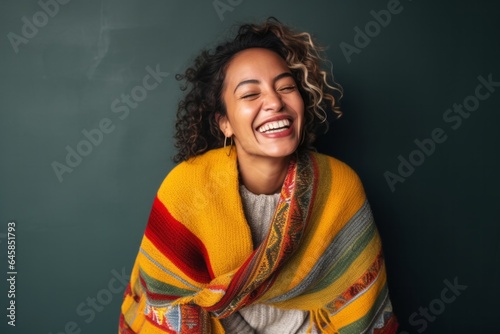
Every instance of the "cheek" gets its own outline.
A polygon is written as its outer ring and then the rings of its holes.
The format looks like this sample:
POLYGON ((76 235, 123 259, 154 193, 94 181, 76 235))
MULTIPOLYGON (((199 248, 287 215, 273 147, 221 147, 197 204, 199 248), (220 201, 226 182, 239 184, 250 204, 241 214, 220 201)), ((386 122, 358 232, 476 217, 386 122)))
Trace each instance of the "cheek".
POLYGON ((298 96, 294 102, 294 108, 297 114, 301 121, 302 123, 304 120, 305 113, 304 106, 304 102, 301 96, 299 94, 298 96))
POLYGON ((243 106, 239 107, 234 114, 234 118, 237 123, 238 128, 249 128, 247 127, 253 128, 253 123, 257 115, 256 109, 251 106, 247 105, 243 106))
POLYGON ((299 113, 303 118, 305 113, 304 107, 304 103, 302 99, 300 100, 299 109, 300 110, 299 113))
POLYGON ((304 104, 302 99, 300 96, 300 99, 296 106, 297 107, 296 111, 298 116, 297 117, 298 120, 297 125, 299 133, 303 133, 303 132, 305 129, 305 124, 306 120, 305 119, 305 115, 304 104))

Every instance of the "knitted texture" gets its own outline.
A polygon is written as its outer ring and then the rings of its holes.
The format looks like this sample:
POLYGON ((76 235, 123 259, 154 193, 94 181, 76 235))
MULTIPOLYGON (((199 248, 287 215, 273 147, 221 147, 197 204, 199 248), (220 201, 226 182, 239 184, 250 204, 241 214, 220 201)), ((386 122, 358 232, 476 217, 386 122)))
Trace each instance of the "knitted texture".
MULTIPOLYGON (((249 328, 254 330, 250 333, 271 334, 281 333, 294 334, 305 334, 309 326, 309 319, 307 311, 299 310, 287 310, 264 304, 255 304, 241 308, 239 312, 221 320, 225 330, 230 333, 236 333, 241 334, 245 333, 246 328, 241 328, 240 322, 246 323, 249 328)), ((280 197, 279 193, 270 195, 260 194, 254 194, 247 189, 244 185, 240 185, 239 189, 242 203, 246 218, 252 234, 252 238, 254 242, 254 247, 262 242, 266 236, 280 197)))
POLYGON ((223 149, 217 149, 180 164, 169 173, 158 191, 125 295, 120 322, 120 333, 225 333, 219 318, 227 317, 247 305, 262 303, 286 309, 306 310, 310 313, 311 324, 324 333, 356 334, 361 333, 396 333, 397 322, 393 314, 388 294, 387 282, 380 240, 359 178, 348 166, 337 160, 317 153, 305 152, 297 153, 291 160, 276 209, 266 238, 255 250, 238 191, 238 173, 235 153, 228 158, 223 149))
POLYGON ((267 195, 262 194, 258 195, 251 193, 244 185, 240 185, 239 189, 242 203, 246 219, 251 231, 254 247, 259 244, 265 239, 279 199, 279 194, 267 195))

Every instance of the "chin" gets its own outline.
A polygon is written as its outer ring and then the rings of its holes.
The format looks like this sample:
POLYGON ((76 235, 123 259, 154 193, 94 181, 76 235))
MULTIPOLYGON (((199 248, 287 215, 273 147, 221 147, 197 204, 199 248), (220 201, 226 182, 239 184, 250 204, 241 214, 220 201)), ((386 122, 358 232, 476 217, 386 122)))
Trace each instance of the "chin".
POLYGON ((298 147, 298 142, 297 144, 288 146, 288 147, 278 147, 271 151, 268 150, 268 155, 273 157, 280 158, 287 157, 291 155, 296 151, 298 147))

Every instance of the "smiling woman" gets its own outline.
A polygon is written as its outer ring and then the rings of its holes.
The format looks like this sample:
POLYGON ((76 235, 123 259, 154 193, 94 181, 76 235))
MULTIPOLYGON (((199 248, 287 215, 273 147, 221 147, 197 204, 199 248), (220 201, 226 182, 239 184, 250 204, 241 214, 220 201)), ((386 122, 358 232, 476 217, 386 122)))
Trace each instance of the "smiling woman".
POLYGON ((234 139, 236 145, 239 165, 239 170, 243 183, 247 189, 254 193, 261 194, 272 194, 277 192, 281 187, 286 174, 289 157, 298 147, 303 126, 304 114, 304 102, 299 92, 294 79, 284 59, 274 52, 264 48, 252 48, 239 52, 229 63, 226 70, 225 83, 222 94, 227 113, 223 116, 219 116, 219 126, 225 137, 234 139))
POLYGON ((124 299, 120 321, 120 333, 396 333, 397 325, 390 302, 381 244, 363 188, 355 172, 341 161, 312 151, 312 145, 320 128, 326 125, 326 111, 330 110, 340 116, 333 93, 338 89, 322 66, 319 50, 308 33, 296 33, 273 18, 259 25, 249 24, 241 26, 236 37, 197 57, 193 66, 177 78, 185 81, 187 93, 179 105, 176 127, 177 165, 167 176, 158 191, 124 299))

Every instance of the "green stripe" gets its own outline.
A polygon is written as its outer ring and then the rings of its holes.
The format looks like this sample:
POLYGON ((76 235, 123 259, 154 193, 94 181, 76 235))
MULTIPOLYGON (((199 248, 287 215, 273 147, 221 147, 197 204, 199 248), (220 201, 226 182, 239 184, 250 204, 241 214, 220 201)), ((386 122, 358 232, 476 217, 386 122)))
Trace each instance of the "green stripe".
POLYGON ((140 275, 142 279, 146 282, 147 288, 149 292, 157 294, 177 296, 184 296, 189 295, 193 293, 193 291, 180 288, 157 280, 147 274, 140 268, 140 275))
POLYGON ((356 241, 352 245, 352 247, 345 248, 345 252, 339 260, 331 266, 327 273, 322 278, 318 279, 318 283, 304 293, 313 293, 321 290, 329 286, 344 274, 352 263, 354 262, 365 249, 374 236, 376 232, 375 224, 369 224, 356 241))

